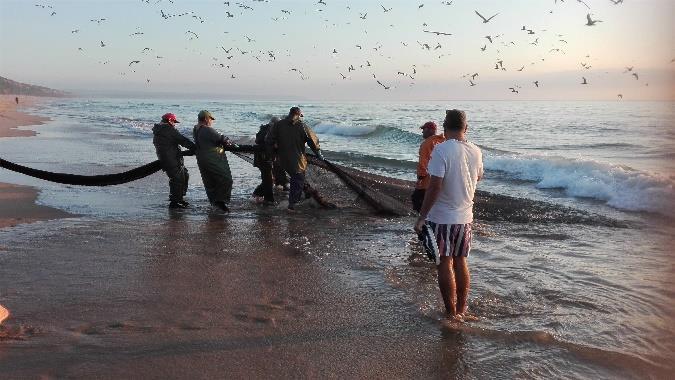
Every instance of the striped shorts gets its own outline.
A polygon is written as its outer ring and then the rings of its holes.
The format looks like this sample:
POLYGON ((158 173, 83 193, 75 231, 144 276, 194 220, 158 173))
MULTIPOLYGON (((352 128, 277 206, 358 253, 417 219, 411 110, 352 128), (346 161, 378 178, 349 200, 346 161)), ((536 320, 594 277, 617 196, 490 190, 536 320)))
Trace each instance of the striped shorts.
POLYGON ((468 257, 471 246, 472 238, 472 224, 438 224, 431 222, 427 222, 427 223, 434 233, 439 252, 439 256, 468 257))

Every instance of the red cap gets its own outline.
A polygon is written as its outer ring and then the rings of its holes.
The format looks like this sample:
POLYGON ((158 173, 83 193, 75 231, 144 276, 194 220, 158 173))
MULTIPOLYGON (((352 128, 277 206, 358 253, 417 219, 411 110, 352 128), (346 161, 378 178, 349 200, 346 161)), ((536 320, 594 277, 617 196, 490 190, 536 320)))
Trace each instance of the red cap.
POLYGON ((420 128, 422 129, 429 128, 434 130, 435 132, 437 129, 437 125, 436 123, 432 121, 428 121, 420 128))
POLYGON ((177 119, 175 114, 171 113, 167 113, 162 116, 162 121, 170 121, 174 123, 180 123, 177 119))

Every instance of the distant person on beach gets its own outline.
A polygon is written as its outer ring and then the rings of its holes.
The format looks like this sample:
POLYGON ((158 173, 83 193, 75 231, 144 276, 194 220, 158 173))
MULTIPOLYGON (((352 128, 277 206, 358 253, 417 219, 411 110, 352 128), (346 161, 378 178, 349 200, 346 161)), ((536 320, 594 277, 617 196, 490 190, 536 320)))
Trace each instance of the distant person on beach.
POLYGON ((228 205, 230 201, 233 182, 229 165, 223 146, 228 146, 233 145, 228 138, 214 129, 212 125, 215 119, 210 112, 206 110, 201 110, 198 115, 198 124, 193 127, 193 137, 197 147, 196 152, 197 162, 208 198, 211 204, 223 211, 228 212, 229 210, 228 205))
MULTIPOLYGON (((269 123, 260 126, 260 128, 256 135, 255 142, 260 150, 256 151, 254 155, 254 165, 260 170, 261 176, 261 184, 257 186, 253 193, 254 196, 259 197, 263 197, 263 205, 274 205, 274 196, 273 192, 274 188, 274 176, 273 167, 275 159, 274 155, 267 151, 265 147, 265 139, 271 127, 281 119, 275 116, 271 118, 269 123)), ((286 176, 285 171, 282 176, 286 176)))
POLYGON ((419 158, 417 168, 417 180, 414 192, 411 197, 413 206, 413 210, 419 212, 421 208, 425 195, 425 193, 430 181, 430 177, 427 169, 432 152, 435 146, 445 141, 445 136, 437 134, 437 127, 436 123, 432 121, 428 121, 421 126, 423 141, 420 146, 419 151, 419 158))
POLYGON ((16 97, 15 98, 16 105, 20 104, 19 103, 19 99, 20 98, 16 97))
POLYGON ((319 159, 323 159, 318 138, 311 128, 302 121, 304 115, 299 107, 292 107, 289 112, 288 116, 273 125, 267 134, 265 141, 269 152, 272 153, 276 152, 281 166, 290 176, 290 185, 288 209, 293 211, 296 204, 300 201, 303 191, 305 179, 305 173, 307 166, 307 160, 305 156, 305 143, 309 146, 319 159))
POLYGON ((473 202, 476 185, 483 175, 482 153, 476 145, 467 141, 465 135, 467 130, 466 115, 463 111, 454 109, 446 111, 446 116, 443 124, 446 141, 434 147, 428 169, 431 176, 419 217, 415 225, 415 231, 420 234, 425 223, 434 231, 440 257, 438 268, 438 283, 448 317, 461 321, 471 318, 467 313, 467 301, 470 283, 470 275, 467 260, 472 240, 473 202))
POLYGON ((184 165, 183 157, 180 146, 186 147, 189 151, 194 151, 196 145, 176 129, 175 124, 179 122, 173 113, 166 113, 162 118, 161 123, 153 125, 153 143, 156 149, 157 156, 160 161, 163 170, 169 178, 169 182, 170 194, 169 199, 170 201, 169 208, 186 208, 190 205, 184 199, 187 190, 189 177, 188 172, 184 165))

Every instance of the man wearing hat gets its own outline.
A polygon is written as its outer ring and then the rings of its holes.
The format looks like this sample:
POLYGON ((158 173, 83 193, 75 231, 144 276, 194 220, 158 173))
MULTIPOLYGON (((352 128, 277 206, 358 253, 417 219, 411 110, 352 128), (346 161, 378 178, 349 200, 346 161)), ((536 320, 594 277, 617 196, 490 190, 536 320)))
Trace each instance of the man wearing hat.
POLYGON ((442 135, 436 135, 437 127, 436 123, 432 121, 428 121, 422 125, 422 135, 424 139, 419 148, 419 159, 417 167, 417 180, 414 192, 411 197, 414 210, 418 212, 420 211, 425 195, 426 189, 428 188, 430 180, 429 174, 427 170, 428 165, 431 158, 431 154, 435 146, 445 141, 445 137, 442 135))
POLYGON ((296 203, 300 201, 302 195, 305 179, 305 173, 307 166, 307 160, 305 156, 305 143, 309 146, 320 159, 323 159, 320 149, 318 138, 311 128, 302 121, 303 115, 300 107, 292 107, 287 117, 274 124, 270 129, 265 139, 265 142, 270 153, 276 150, 281 167, 290 175, 290 181, 289 202, 288 209, 293 210, 296 203))
POLYGON ((229 204, 231 195, 233 181, 227 157, 222 147, 232 145, 229 139, 214 129, 212 125, 215 119, 210 112, 206 110, 201 110, 198 115, 198 124, 193 127, 193 136, 197 148, 196 153, 197 162, 208 198, 211 204, 223 211, 229 211, 227 204, 229 204))
POLYGON ((196 145, 177 130, 175 124, 179 122, 173 113, 167 113, 162 116, 162 122, 153 126, 153 143, 156 149, 156 153, 163 170, 169 178, 170 195, 169 198, 170 201, 169 208, 187 208, 189 204, 183 199, 187 190, 189 176, 184 164, 182 152, 180 146, 186 147, 189 151, 194 151, 196 145))

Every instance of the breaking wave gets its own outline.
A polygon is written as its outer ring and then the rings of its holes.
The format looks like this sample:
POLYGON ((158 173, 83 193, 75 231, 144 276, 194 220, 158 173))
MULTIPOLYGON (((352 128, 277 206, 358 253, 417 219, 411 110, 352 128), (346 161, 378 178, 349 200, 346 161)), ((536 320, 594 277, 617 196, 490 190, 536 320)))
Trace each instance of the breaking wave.
POLYGON ((358 126, 332 123, 324 122, 320 122, 312 127, 314 131, 318 134, 340 136, 347 137, 370 138, 381 138, 387 140, 392 140, 418 145, 422 140, 421 135, 406 131, 398 128, 381 125, 358 126))
POLYGON ((657 213, 670 217, 675 217, 675 183, 673 179, 633 169, 629 167, 575 158, 567 158, 530 154, 512 155, 485 155, 484 160, 485 169, 504 172, 518 179, 536 182, 536 187, 543 189, 564 189, 568 196, 591 198, 603 201, 608 205, 615 208, 632 211, 645 211, 657 213))

